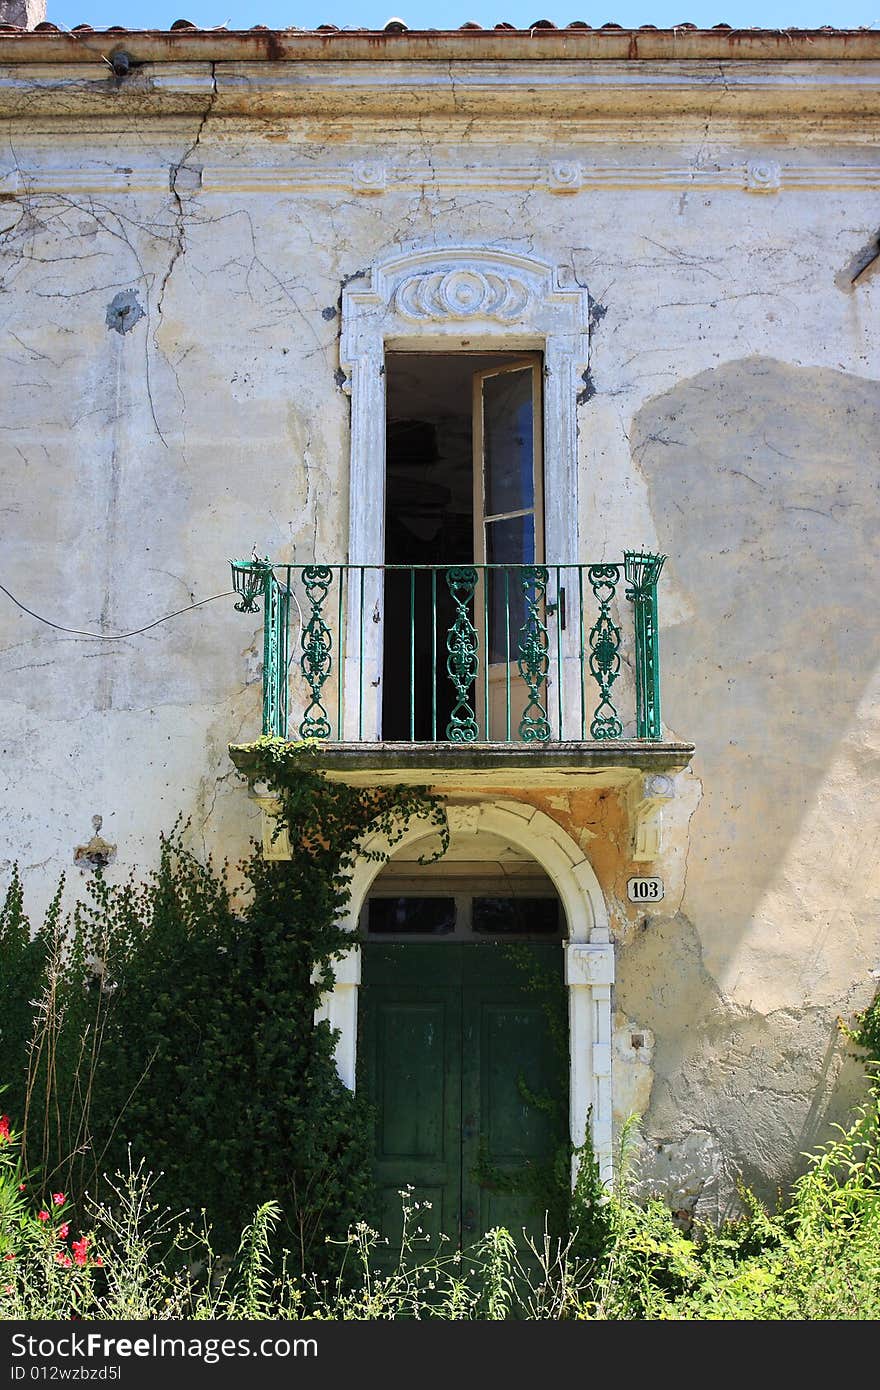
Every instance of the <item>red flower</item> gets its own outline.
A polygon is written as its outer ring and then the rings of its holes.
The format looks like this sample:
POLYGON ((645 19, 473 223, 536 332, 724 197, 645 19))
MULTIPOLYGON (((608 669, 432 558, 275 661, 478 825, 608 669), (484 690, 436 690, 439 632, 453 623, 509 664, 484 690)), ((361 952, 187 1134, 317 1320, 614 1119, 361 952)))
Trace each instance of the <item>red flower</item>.
POLYGON ((73 1254, 73 1259, 78 1266, 84 1266, 87 1262, 87 1251, 89 1242, 87 1237, 82 1237, 80 1240, 72 1242, 71 1247, 73 1254))
POLYGON ((64 1204, 66 1199, 64 1194, 60 1192, 52 1193, 52 1200, 53 1204, 59 1206, 64 1204))
POLYGON ((64 1251, 58 1251, 55 1255, 55 1261, 65 1268, 70 1268, 72 1263, 70 1256, 64 1251))
POLYGON ((5 1286, 5 1292, 8 1294, 12 1294, 14 1291, 13 1287, 10 1283, 5 1286))
POLYGON ((4 1256, 5 1261, 14 1261, 15 1257, 14 1253, 8 1251, 4 1256))
POLYGON ((7 1141, 10 1137, 10 1123, 8 1115, 4 1114, 0 1117, 0 1141, 7 1141))
POLYGON ((99 1256, 94 1259, 93 1264, 98 1267, 103 1267, 103 1259, 99 1256))
POLYGON ((69 1224, 65 1222, 61 1224, 58 1230, 59 1239, 65 1240, 67 1238, 69 1230, 69 1224))
POLYGON ((26 1184, 24 1183, 20 1183, 19 1185, 19 1189, 18 1190, 23 1193, 26 1189, 26 1184))
POLYGON ((38 1220, 44 1223, 48 1221, 50 1217, 50 1213, 45 1209, 41 1209, 37 1215, 38 1220))

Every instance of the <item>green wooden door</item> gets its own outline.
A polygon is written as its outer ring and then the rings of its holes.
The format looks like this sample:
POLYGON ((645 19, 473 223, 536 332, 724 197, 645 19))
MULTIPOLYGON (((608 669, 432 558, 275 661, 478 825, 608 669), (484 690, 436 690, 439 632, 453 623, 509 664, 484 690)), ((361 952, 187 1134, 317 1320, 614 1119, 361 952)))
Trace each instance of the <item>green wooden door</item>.
POLYGON ((506 1225, 517 1237, 523 1226, 536 1235, 543 1224, 540 1169, 552 1162, 567 1134, 567 1030, 560 943, 518 943, 512 948, 487 943, 375 944, 365 945, 360 1027, 363 1084, 376 1108, 376 1180, 381 1193, 382 1233, 389 1238, 391 1255, 400 1241, 401 1191, 411 1186, 411 1200, 432 1203, 417 1215, 435 1250, 441 1231, 463 1248, 495 1225, 506 1225))
POLYGON ((376 1108, 376 1179, 380 1194, 380 1230, 390 1243, 390 1256, 399 1246, 402 1215, 400 1191, 412 1186, 412 1201, 431 1203, 430 1210, 420 1210, 418 1223, 431 1237, 431 1248, 435 1249, 441 1231, 452 1234, 460 1221, 461 997, 459 951, 455 947, 408 944, 404 945, 368 945, 364 951, 364 967, 360 998, 359 1036, 368 1096, 376 1108))

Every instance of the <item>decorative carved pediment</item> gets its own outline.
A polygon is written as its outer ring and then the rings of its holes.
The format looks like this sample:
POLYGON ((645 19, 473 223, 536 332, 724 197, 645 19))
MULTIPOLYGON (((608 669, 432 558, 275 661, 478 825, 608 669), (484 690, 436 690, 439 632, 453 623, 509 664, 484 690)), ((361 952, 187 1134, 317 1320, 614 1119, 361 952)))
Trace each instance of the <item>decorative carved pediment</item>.
POLYGON ((503 350, 505 334, 522 333, 545 342, 547 357, 560 356, 587 361, 588 295, 583 287, 560 284, 556 267, 532 257, 497 247, 433 247, 394 256, 374 267, 366 284, 360 278, 343 289, 340 357, 342 368, 353 368, 359 359, 381 357, 383 341, 436 325, 440 332, 455 332, 459 323, 498 339, 498 350, 503 350))
POLYGON ((463 320, 482 318, 508 323, 518 320, 523 314, 529 302, 530 292, 522 280, 515 276, 483 271, 475 267, 459 267, 452 270, 413 274, 401 282, 395 291, 394 306, 404 318, 421 322, 446 319, 463 320))

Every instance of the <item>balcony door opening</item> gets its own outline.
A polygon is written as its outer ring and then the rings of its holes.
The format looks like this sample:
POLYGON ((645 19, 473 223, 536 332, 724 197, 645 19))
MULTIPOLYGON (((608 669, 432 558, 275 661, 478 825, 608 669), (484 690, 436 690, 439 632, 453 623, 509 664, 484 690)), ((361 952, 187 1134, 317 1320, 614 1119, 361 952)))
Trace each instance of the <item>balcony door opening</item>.
POLYGON ((544 560, 541 371, 540 353, 386 353, 386 455, 385 566, 385 578, 382 695, 382 736, 384 740, 457 741, 516 739, 528 695, 518 670, 519 645, 538 611, 538 596, 520 567, 538 565, 544 560))

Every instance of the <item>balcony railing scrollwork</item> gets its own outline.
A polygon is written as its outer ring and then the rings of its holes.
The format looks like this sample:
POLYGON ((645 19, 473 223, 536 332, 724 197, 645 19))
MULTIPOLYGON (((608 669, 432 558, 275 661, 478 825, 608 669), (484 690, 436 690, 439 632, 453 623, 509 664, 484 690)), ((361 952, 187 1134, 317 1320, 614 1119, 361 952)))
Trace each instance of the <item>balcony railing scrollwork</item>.
POLYGON ((263 614, 263 733, 291 739, 453 743, 645 740, 661 740, 657 584, 666 557, 643 551, 626 551, 621 562, 566 565, 288 565, 257 558, 231 562, 238 611, 263 614))

